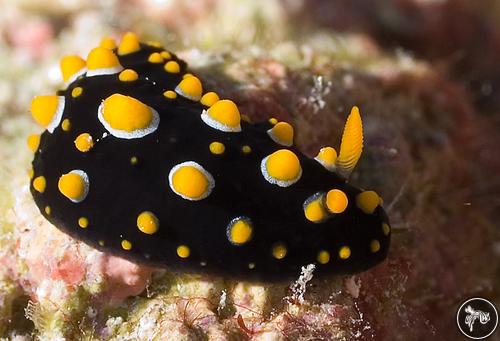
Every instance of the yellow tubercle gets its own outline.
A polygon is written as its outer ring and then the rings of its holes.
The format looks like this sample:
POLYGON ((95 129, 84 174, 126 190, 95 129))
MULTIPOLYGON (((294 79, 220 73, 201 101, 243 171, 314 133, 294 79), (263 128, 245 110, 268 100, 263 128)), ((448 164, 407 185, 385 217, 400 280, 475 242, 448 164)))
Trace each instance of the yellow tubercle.
POLYGON ((348 246, 344 246, 339 249, 339 257, 344 260, 349 258, 351 255, 351 250, 348 246))
POLYGON ((146 44, 152 47, 159 48, 163 48, 162 43, 158 41, 152 40, 148 40, 150 41, 146 41, 146 44))
POLYGON ((252 150, 250 146, 246 145, 245 144, 242 148, 242 152, 245 154, 249 154, 252 150))
POLYGON ((74 144, 75 142, 75 147, 81 152, 87 152, 92 148, 94 144, 93 139, 91 135, 87 133, 82 133, 75 139, 74 144))
POLYGON ((213 178, 199 165, 193 162, 188 162, 175 166, 169 174, 169 182, 173 191, 185 199, 192 200, 201 200, 209 195, 213 184, 213 178))
POLYGON ((194 101, 199 101, 201 97, 203 89, 202 88, 202 84, 200 80, 195 76, 191 76, 183 79, 177 86, 175 90, 180 95, 194 101))
POLYGON ((146 234, 152 235, 153 234, 157 232, 159 228, 159 221, 157 217, 152 212, 148 211, 143 211, 145 212, 140 213, 137 218, 137 226, 140 231, 146 234))
POLYGON ((128 32, 123 36, 118 48, 118 55, 124 55, 136 52, 140 50, 140 43, 138 38, 137 35, 131 32, 128 32))
POLYGON ((106 48, 98 47, 91 50, 87 58, 87 70, 88 68, 87 76, 92 76, 96 75, 105 74, 117 73, 123 69, 117 57, 114 52, 106 48))
POLYGON ((112 50, 116 48, 116 43, 114 39, 110 37, 105 37, 101 39, 99 46, 107 49, 112 50))
POLYGON ((50 215, 52 212, 52 210, 50 206, 45 206, 44 210, 47 215, 50 215))
POLYGON ((384 235, 387 236, 389 235, 391 231, 391 227, 386 223, 383 223, 382 226, 382 230, 384 235))
POLYGON ((223 154, 225 150, 225 147, 223 143, 217 142, 213 142, 209 144, 209 149, 212 154, 219 155, 223 154))
POLYGON ((329 252, 325 250, 322 250, 318 253, 317 258, 318 263, 323 264, 323 265, 328 263, 330 260, 330 254, 329 252))
POLYGON ((68 119, 64 119, 61 124, 61 129, 66 132, 70 131, 71 129, 71 121, 68 119))
POLYGON ((219 96, 214 92, 207 92, 201 97, 200 102, 204 105, 208 107, 210 107, 218 101, 219 101, 219 96))
POLYGON ((261 170, 265 178, 270 182, 278 185, 282 187, 286 187, 298 181, 302 172, 298 157, 291 151, 286 149, 282 149, 275 152, 264 159, 261 164, 261 170))
POLYGON ((122 240, 121 242, 121 246, 124 250, 128 251, 132 249, 132 243, 128 240, 122 240))
POLYGON ((275 125, 279 122, 278 121, 276 118, 271 118, 268 120, 270 124, 275 125))
POLYGON ((348 205, 348 199, 346 194, 342 191, 338 189, 332 189, 327 193, 326 198, 326 204, 328 209, 331 213, 338 214, 344 212, 348 205))
POLYGON ((122 71, 121 71, 119 75, 119 80, 122 82, 132 82, 137 80, 138 79, 138 75, 136 71, 131 69, 126 69, 122 71))
POLYGON ((77 97, 81 96, 81 95, 83 92, 83 88, 81 87, 76 87, 72 89, 71 95, 73 98, 77 98, 77 97))
POLYGON ((335 149, 331 147, 322 147, 319 152, 315 158, 315 160, 322 164, 325 168, 331 171, 335 170, 335 165, 337 158, 337 153, 335 149))
POLYGON ((163 59, 166 60, 170 59, 172 58, 170 53, 167 51, 162 51, 160 54, 163 59))
POLYGON ((89 226, 89 222, 88 218, 84 217, 80 217, 78 220, 78 223, 79 227, 83 228, 87 228, 89 226))
POLYGON ((279 260, 284 259, 287 253, 287 247, 282 243, 277 243, 279 244, 275 244, 272 248, 272 253, 273 257, 279 260))
POLYGON ((179 64, 175 61, 168 61, 164 66, 165 71, 166 71, 169 73, 178 73, 180 72, 180 68, 179 64))
POLYGON ((238 108, 234 102, 230 100, 219 100, 214 104, 206 111, 203 112, 202 116, 202 120, 207 124, 213 128, 224 131, 231 132, 236 132, 241 131, 240 120, 241 122, 241 117, 238 108))
POLYGON ((372 191, 366 191, 359 193, 356 197, 356 203, 359 208, 365 213, 368 214, 372 214, 375 210, 380 204, 380 198, 379 196, 376 192, 372 191))
POLYGON ((268 135, 272 138, 272 140, 281 145, 286 146, 293 146, 294 129, 289 123, 285 122, 280 122, 276 124, 275 123, 274 127, 267 131, 268 135))
POLYGON ((33 181, 33 187, 36 191, 43 194, 46 188, 46 180, 44 176, 37 176, 33 181))
POLYGON ((80 73, 85 68, 87 64, 85 60, 78 56, 74 55, 69 55, 64 57, 60 61, 60 66, 61 72, 64 82, 68 82, 76 75, 80 73))
POLYGON ((181 77, 184 79, 189 77, 193 77, 194 75, 190 73, 186 73, 181 77))
POLYGON ((88 193, 88 176, 84 172, 79 170, 75 170, 63 175, 59 179, 58 184, 58 188, 61 194, 72 201, 77 203, 84 200, 88 193))
POLYGON ((61 111, 60 104, 60 100, 58 96, 54 95, 48 95, 44 96, 37 96, 32 99, 30 110, 35 121, 41 126, 47 129, 52 122, 53 122, 57 115, 58 111, 61 111))
POLYGON ((148 58, 148 62, 155 64, 163 63, 163 58, 160 53, 156 52, 155 52, 151 54, 150 54, 148 58))
POLYGON ((140 101, 132 97, 119 94, 113 94, 104 100, 103 104, 102 115, 103 119, 114 129, 130 132, 137 130, 144 129, 150 125, 153 118, 153 114, 150 108, 140 101))
POLYGON ((33 169, 31 168, 28 172, 29 179, 33 179, 33 178, 35 174, 33 169))
POLYGON ((178 246, 176 251, 178 256, 181 258, 188 258, 190 255, 190 249, 188 246, 184 245, 179 245, 181 246, 178 246))
POLYGON ((328 214, 323 204, 323 195, 314 195, 305 201, 303 206, 304 212, 306 219, 312 222, 317 223, 324 221, 328 214))
POLYGON ((177 93, 171 90, 168 90, 163 93, 163 96, 168 99, 173 99, 177 98, 177 93))
POLYGON ((253 230, 252 226, 249 220, 244 218, 237 218, 230 222, 228 229, 228 238, 230 242, 236 245, 241 245, 247 243, 252 238, 253 230))
POLYGON ((29 148, 32 152, 36 152, 38 149, 40 144, 40 140, 41 136, 38 134, 33 134, 29 136, 27 140, 27 144, 29 148))
POLYGON ((370 243, 370 251, 373 253, 375 253, 379 251, 381 246, 379 241, 374 239, 370 243))

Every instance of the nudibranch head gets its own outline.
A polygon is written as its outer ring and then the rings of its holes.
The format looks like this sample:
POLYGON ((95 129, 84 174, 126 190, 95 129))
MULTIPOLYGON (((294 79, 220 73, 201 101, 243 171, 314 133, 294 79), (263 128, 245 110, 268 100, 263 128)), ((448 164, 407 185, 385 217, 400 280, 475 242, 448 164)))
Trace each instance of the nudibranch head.
POLYGON ((355 106, 348 117, 338 155, 332 147, 322 147, 315 158, 307 158, 294 145, 294 129, 291 124, 273 119, 255 124, 250 123, 234 101, 221 97, 211 89, 205 89, 202 80, 186 70, 186 63, 157 44, 143 44, 134 33, 127 33, 119 44, 107 37, 90 52, 86 60, 74 55, 64 57, 60 64, 66 88, 54 94, 35 97, 31 106, 32 117, 47 131, 28 137, 28 146, 35 153, 30 177, 31 193, 42 215, 59 229, 97 248, 135 261, 179 271, 212 273, 244 279, 268 281, 292 278, 299 274, 301 266, 315 262, 317 275, 350 273, 364 270, 384 260, 389 249, 391 228, 379 195, 375 191, 358 189, 345 181, 360 157, 363 141, 361 115, 355 106))

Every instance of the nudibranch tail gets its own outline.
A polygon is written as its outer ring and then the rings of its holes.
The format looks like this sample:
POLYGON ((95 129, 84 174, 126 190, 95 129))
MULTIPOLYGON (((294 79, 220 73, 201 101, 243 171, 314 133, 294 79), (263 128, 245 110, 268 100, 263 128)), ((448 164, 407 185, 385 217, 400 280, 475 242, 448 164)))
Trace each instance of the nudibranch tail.
POLYGON ((31 107, 32 116, 46 131, 28 138, 28 147, 35 153, 30 174, 31 193, 42 215, 59 229, 96 248, 138 262, 184 272, 203 272, 245 279, 268 281, 289 279, 299 274, 302 266, 316 263, 315 275, 342 274, 366 270, 385 259, 390 245, 391 227, 378 193, 357 189, 346 181, 359 159, 363 146, 362 122, 358 107, 353 108, 346 122, 339 153, 332 147, 322 147, 315 159, 308 158, 294 146, 294 129, 291 124, 273 119, 252 125, 234 101, 206 88, 201 79, 187 71, 186 63, 157 43, 141 43, 135 34, 127 33, 119 44, 106 37, 85 59, 73 55, 63 58, 60 65, 66 88, 53 95, 35 97, 31 107))

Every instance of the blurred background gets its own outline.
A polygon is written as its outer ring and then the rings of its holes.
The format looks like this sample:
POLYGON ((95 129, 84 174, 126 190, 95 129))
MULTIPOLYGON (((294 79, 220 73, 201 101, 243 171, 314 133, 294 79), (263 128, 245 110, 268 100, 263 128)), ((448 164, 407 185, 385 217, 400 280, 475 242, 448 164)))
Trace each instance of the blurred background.
MULTIPOLYGON (((47 94, 62 86, 58 65, 60 57, 67 54, 85 55, 105 36, 119 38, 124 32, 134 31, 144 40, 160 41, 169 50, 177 52, 203 80, 208 87, 219 89, 222 96, 236 99, 243 112, 255 120, 271 117, 290 121, 297 128, 297 145, 312 157, 322 145, 338 146, 342 124, 351 105, 360 105, 366 129, 365 152, 351 182, 362 187, 375 189, 382 195, 393 226, 393 243, 388 262, 356 278, 361 283, 361 294, 345 305, 363 313, 370 325, 346 324, 346 339, 377 340, 452 340, 460 338, 455 323, 455 313, 462 300, 480 295, 500 304, 500 2, 496 0, 207 0, 154 0, 106 1, 62 0, 44 1, 22 0, 14 1, 0 0, 0 205, 6 212, 14 200, 11 193, 25 182, 31 156, 25 145, 26 136, 37 130, 27 110, 32 97, 37 94, 47 94)), ((19 327, 9 322, 2 327, 6 336, 14 330, 37 330, 28 324, 19 327)), ((291 335, 291 340, 322 335, 305 332, 291 335)))

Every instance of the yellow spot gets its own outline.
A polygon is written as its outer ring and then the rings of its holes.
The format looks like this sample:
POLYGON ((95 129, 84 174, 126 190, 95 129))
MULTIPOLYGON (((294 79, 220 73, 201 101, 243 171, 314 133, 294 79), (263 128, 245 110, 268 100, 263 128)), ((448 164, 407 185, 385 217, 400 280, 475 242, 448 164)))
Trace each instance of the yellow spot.
POLYGON ((327 217, 327 213, 324 207, 322 202, 324 197, 320 194, 316 194, 306 200, 303 206, 305 216, 309 221, 317 223, 323 221, 327 217))
POLYGON ((249 219, 240 217, 232 220, 228 226, 227 235, 230 242, 237 245, 241 245, 248 242, 252 238, 253 230, 252 226, 249 219))
POLYGON ((44 193, 46 186, 46 180, 44 176, 37 176, 33 181, 33 187, 36 191, 40 193, 44 193))
POLYGON ((286 146, 290 146, 293 144, 294 130, 290 124, 286 122, 279 122, 271 129, 267 131, 268 135, 270 136, 272 140, 281 145, 286 146))
POLYGON ((158 48, 162 48, 162 46, 161 42, 152 40, 148 41, 147 40, 146 44, 152 47, 158 48))
POLYGON ((298 181, 301 175, 301 166, 298 157, 291 151, 286 149, 282 149, 275 152, 264 159, 261 164, 261 170, 266 180, 271 183, 276 184, 282 187, 286 187, 298 181))
POLYGON ((61 194, 62 194, 73 202, 80 202, 84 200, 88 192, 88 177, 83 171, 75 170, 63 175, 59 179, 58 184, 58 188, 61 194))
POLYGON ((174 192, 182 197, 182 198, 190 200, 200 200, 208 196, 212 189, 214 181, 211 175, 199 165, 193 162, 185 162, 173 167, 169 174, 169 182, 170 186, 174 192))
POLYGON ((134 165, 138 164, 138 158, 136 156, 132 156, 134 157, 131 157, 130 162, 133 166, 134 165))
POLYGON ((316 160, 320 163, 327 169, 331 171, 335 170, 335 165, 337 158, 337 153, 335 149, 331 147, 323 147, 325 148, 321 148, 315 159, 316 160))
POLYGON ((132 53, 140 50, 140 45, 138 37, 133 33, 131 32, 127 32, 122 38, 122 39, 118 48, 118 55, 124 55, 132 53))
POLYGON ((374 240, 371 241, 370 245, 370 249, 372 253, 375 253, 379 251, 380 249, 380 243, 379 241, 374 239, 374 240))
POLYGON ((34 170, 32 169, 31 168, 28 172, 29 178, 32 179, 33 179, 34 175, 34 170))
POLYGON ((250 146, 246 145, 245 144, 242 148, 242 152, 246 154, 249 154, 252 150, 250 146))
POLYGON ((282 259, 286 256, 287 252, 287 249, 285 245, 281 243, 278 243, 272 247, 272 254, 274 258, 278 259, 282 259))
POLYGON ((71 127, 71 121, 68 119, 64 119, 61 124, 61 126, 62 130, 67 132, 70 131, 71 127))
POLYGON ((325 250, 322 250, 318 253, 317 258, 318 263, 323 264, 327 264, 330 260, 330 254, 329 252, 325 250))
POLYGON ((102 47, 98 47, 91 50, 87 58, 87 66, 88 70, 87 75, 90 76, 102 74, 113 73, 119 72, 122 68, 122 67, 116 55, 111 50, 102 47))
POLYGON ((38 150, 40 142, 40 135, 38 134, 33 134, 29 136, 27 140, 27 144, 29 148, 32 152, 36 152, 38 150))
POLYGON ((177 97, 177 93, 171 90, 168 90, 163 93, 164 97, 168 98, 169 99, 175 99, 177 97))
POLYGON ((234 102, 230 100, 219 100, 214 104, 206 111, 203 112, 202 117, 205 123, 206 123, 213 128, 224 131, 231 131, 236 132, 241 130, 240 124, 241 118, 238 108, 234 102))
POLYGON ((348 199, 346 195, 343 191, 336 189, 332 189, 327 193, 326 200, 326 204, 328 209, 331 213, 338 214, 344 212, 348 205, 348 199))
POLYGON ((140 213, 137 218, 137 226, 140 231, 146 234, 152 235, 153 234, 157 232, 159 228, 159 221, 158 219, 153 213, 148 211, 143 211, 145 212, 140 213))
POLYGON ((72 89, 71 96, 74 98, 79 97, 83 92, 83 88, 81 87, 76 87, 72 89))
POLYGON ((181 246, 178 246, 176 251, 178 256, 181 258, 188 258, 190 255, 190 250, 188 246, 184 245, 179 245, 181 246))
POLYGON ((114 39, 110 37, 104 37, 100 42, 99 46, 105 48, 109 49, 110 50, 114 50, 112 49, 116 48, 116 43, 114 39))
POLYGON ((162 58, 164 58, 166 60, 171 59, 171 54, 167 51, 162 51, 160 54, 162 58))
POLYGON ((51 207, 49 206, 45 206, 44 210, 47 215, 50 215, 51 213, 51 207))
POLYGON ((217 142, 211 142, 209 146, 210 152, 213 154, 219 155, 224 153, 225 149, 225 147, 223 143, 217 142))
POLYGON ((351 251, 349 247, 348 246, 344 246, 340 248, 339 253, 339 257, 344 260, 349 258, 351 254, 351 251))
POLYGON ((131 69, 126 69, 119 73, 119 80, 123 82, 132 82, 137 80, 138 79, 138 75, 136 71, 131 69))
POLYGON ((363 147, 363 129, 362 122, 358 107, 354 106, 351 111, 347 119, 344 129, 342 137, 339 155, 336 161, 336 168, 340 174, 347 178, 351 173, 356 165, 361 155, 363 147))
POLYGON ((193 77, 194 75, 190 73, 186 73, 182 76, 183 78, 184 79, 189 77, 193 77))
POLYGON ((86 61, 80 57, 75 55, 64 56, 60 61, 60 66, 61 72, 64 82, 68 82, 76 75, 86 67, 86 61))
POLYGON ((175 61, 168 61, 164 66, 165 71, 169 72, 170 73, 178 73, 180 72, 180 68, 179 64, 175 61))
POLYGON ((148 58, 148 62, 156 64, 157 63, 163 63, 163 58, 160 53, 156 52, 150 54, 148 58))
POLYGON ((54 95, 50 95, 46 96, 37 96, 32 99, 30 110, 35 121, 41 126, 47 129, 53 121, 58 111, 60 104, 60 100, 58 96, 54 95))
POLYGON ((76 138, 74 142, 77 149, 81 152, 88 152, 93 146, 94 145, 92 136, 90 134, 86 133, 82 133, 76 138))
POLYGON ((132 97, 119 94, 113 94, 104 100, 102 110, 102 116, 112 129, 121 130, 128 132, 133 132, 133 131, 147 128, 151 124, 153 117, 152 110, 145 104, 138 100, 132 97))
POLYGON ((359 208, 365 213, 368 214, 372 214, 380 203, 380 198, 376 192, 372 191, 364 191, 356 196, 356 203, 359 208))
POLYGON ((177 86, 175 90, 182 96, 194 101, 199 101, 202 95, 203 90, 201 81, 196 76, 189 76, 191 77, 184 78, 177 86))
POLYGON ((384 235, 387 236, 388 236, 391 230, 390 226, 386 223, 383 223, 382 226, 382 230, 384 235))
POLYGON ((84 217, 80 217, 78 220, 78 223, 79 227, 83 228, 87 228, 89 224, 89 222, 88 218, 84 217))
POLYGON ((121 242, 121 246, 124 250, 128 250, 127 251, 132 249, 132 243, 130 241, 126 240, 122 240, 121 242))
POLYGON ((278 121, 276 118, 270 118, 269 121, 270 124, 275 125, 279 122, 278 121))

